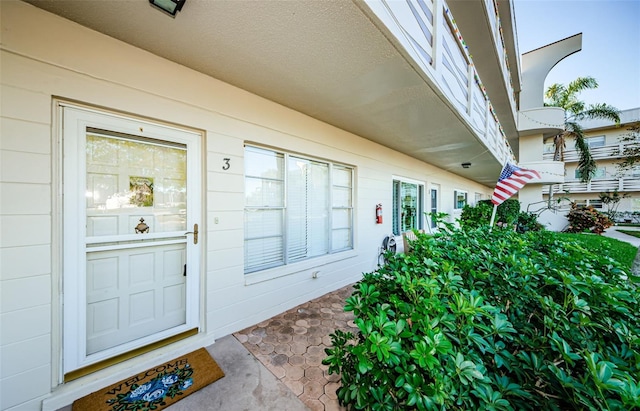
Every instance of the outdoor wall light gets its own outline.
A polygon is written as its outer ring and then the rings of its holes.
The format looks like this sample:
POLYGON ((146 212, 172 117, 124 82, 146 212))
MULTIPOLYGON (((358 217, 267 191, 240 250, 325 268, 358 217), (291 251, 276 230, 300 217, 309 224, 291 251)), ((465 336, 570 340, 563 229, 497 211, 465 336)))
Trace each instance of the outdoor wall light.
POLYGON ((462 163, 461 166, 466 169, 470 168, 471 167, 471 163, 469 162, 464 162, 466 163, 462 163))
POLYGON ((152 5, 158 8, 173 17, 175 17, 176 13, 181 10, 186 0, 148 0, 152 5))

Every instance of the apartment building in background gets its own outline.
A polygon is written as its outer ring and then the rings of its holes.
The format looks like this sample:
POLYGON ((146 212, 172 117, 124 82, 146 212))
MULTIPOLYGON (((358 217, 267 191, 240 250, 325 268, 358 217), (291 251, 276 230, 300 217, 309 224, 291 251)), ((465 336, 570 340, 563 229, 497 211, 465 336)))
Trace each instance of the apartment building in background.
MULTIPOLYGON (((597 163, 596 173, 592 180, 586 183, 580 181, 580 176, 577 171, 578 154, 575 148, 573 140, 567 140, 564 155, 564 160, 566 164, 566 175, 564 183, 551 185, 554 199, 566 199, 563 203, 572 202, 583 205, 590 205, 601 211, 608 211, 608 206, 601 201, 600 194, 609 192, 613 194, 616 190, 621 199, 618 204, 619 221, 630 220, 638 220, 639 216, 632 213, 640 213, 640 165, 628 170, 621 171, 618 166, 624 159, 625 148, 636 146, 639 142, 623 141, 624 136, 631 133, 629 128, 640 123, 640 108, 621 110, 619 126, 608 120, 590 120, 582 123, 586 140, 590 148, 591 153, 597 163)), ((553 159, 554 147, 553 143, 550 139, 545 142, 544 149, 544 159, 553 159)), ((549 185, 544 185, 542 189, 546 200, 549 195, 549 185)))
POLYGON ((377 267, 384 238, 413 229, 436 229, 424 212, 444 212, 456 219, 466 203, 489 198, 503 165, 508 161, 539 170, 544 179, 527 185, 519 194, 524 205, 542 200, 541 183, 564 183, 564 164, 542 158, 544 137, 560 131, 565 113, 560 109, 543 107, 542 97, 545 74, 561 59, 581 49, 581 34, 519 56, 512 1, 389 0, 278 2, 187 1, 174 18, 153 7, 148 0, 88 1, 4 0, 0 2, 0 123, 0 295, 0 409, 4 411, 56 410, 108 384, 188 352, 357 280, 377 267))

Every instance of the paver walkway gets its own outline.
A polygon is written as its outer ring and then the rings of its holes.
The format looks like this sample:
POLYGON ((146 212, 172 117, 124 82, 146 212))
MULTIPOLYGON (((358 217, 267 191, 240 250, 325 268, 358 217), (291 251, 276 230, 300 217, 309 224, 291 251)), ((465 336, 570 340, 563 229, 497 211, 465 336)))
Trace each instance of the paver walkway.
POLYGON ((353 293, 353 286, 349 285, 333 292, 298 306, 284 313, 234 334, 237 339, 268 369, 289 388, 313 411, 329 411, 344 410, 338 403, 336 393, 339 383, 339 375, 329 375, 327 366, 321 364, 326 355, 324 349, 332 345, 329 335, 337 329, 354 332, 358 330, 353 321, 353 314, 343 311, 345 300, 353 293))

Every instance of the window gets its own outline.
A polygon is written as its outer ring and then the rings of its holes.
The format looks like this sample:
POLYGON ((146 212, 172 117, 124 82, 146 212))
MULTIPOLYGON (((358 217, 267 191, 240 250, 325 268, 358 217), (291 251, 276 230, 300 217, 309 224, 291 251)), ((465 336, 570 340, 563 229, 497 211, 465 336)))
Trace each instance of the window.
POLYGON ((555 146, 553 142, 549 143, 545 143, 543 147, 544 147, 544 151, 542 151, 546 154, 547 153, 554 153, 555 151, 555 146))
POLYGON ((454 209, 462 209, 467 203, 467 192, 463 191, 455 190, 454 193, 454 209))
POLYGON ((397 180, 393 180, 393 198, 392 221, 393 234, 398 235, 404 232, 416 229, 423 229, 423 208, 424 186, 420 184, 397 180))
POLYGON ((631 171, 631 176, 634 177, 640 177, 640 166, 634 166, 631 171))
POLYGON ((438 212, 438 188, 434 187, 430 190, 430 207, 431 219, 430 223, 432 228, 436 228, 437 226, 436 215, 438 212))
POLYGON ((246 146, 245 154, 245 273, 252 272, 352 248, 353 206, 353 168, 259 148, 246 146))
MULTIPOLYGON (((606 176, 606 168, 604 167, 598 167, 595 172, 595 173, 592 178, 594 179, 601 178, 605 178, 606 176)), ((574 175, 576 179, 580 179, 581 174, 577 168, 574 172, 574 175)))
POLYGON ((474 206, 477 206, 482 200, 483 196, 482 193, 474 193, 474 206))
POLYGON ((593 207, 595 209, 601 209, 603 208, 603 204, 602 200, 598 199, 592 199, 588 200, 589 205, 593 207))
POLYGON ((585 138, 585 142, 588 144, 589 148, 593 148, 606 146, 605 145, 605 137, 606 136, 602 135, 600 136, 596 136, 585 138))

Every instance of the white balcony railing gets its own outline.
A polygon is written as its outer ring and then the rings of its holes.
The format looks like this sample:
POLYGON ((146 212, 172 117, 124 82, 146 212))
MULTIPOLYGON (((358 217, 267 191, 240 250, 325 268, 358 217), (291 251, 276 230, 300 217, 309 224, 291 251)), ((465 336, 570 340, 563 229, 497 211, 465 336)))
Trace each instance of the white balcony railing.
MULTIPOLYGON (((569 194, 580 193, 598 193, 607 191, 607 190, 611 192, 615 190, 622 192, 640 191, 640 177, 628 176, 627 177, 615 178, 594 179, 587 183, 576 181, 566 181, 565 183, 552 185, 554 194, 571 193, 569 194)), ((548 194, 549 190, 549 185, 543 185, 542 188, 543 194, 548 194)))
MULTIPOLYGON (((631 148, 638 147, 638 143, 621 143, 617 144, 607 145, 599 147, 594 147, 590 148, 590 152, 595 160, 613 159, 622 158, 625 148, 631 148)), ((564 162, 577 162, 579 159, 578 152, 574 149, 564 151, 564 162)), ((548 160, 553 160, 553 151, 543 153, 543 159, 548 160)))
POLYGON ((497 50, 504 80, 507 88, 511 90, 509 97, 511 101, 511 107, 516 108, 515 95, 515 91, 512 84, 511 73, 501 26, 501 22, 498 11, 497 4, 497 0, 485 0, 486 8, 487 8, 491 27, 494 39, 494 42, 497 46, 497 50))
MULTIPOLYGON (((368 6, 394 35, 424 72, 434 81, 488 149, 501 164, 508 160, 515 161, 515 157, 496 116, 481 81, 474 67, 469 51, 444 0, 365 0, 368 6)), ((501 35, 499 29, 499 20, 495 12, 491 16, 491 23, 496 29, 497 36, 501 35)), ((506 73, 508 67, 501 38, 497 47, 503 49, 498 51, 504 56, 503 62, 506 73)), ((488 0, 493 8, 493 0, 488 0)))

